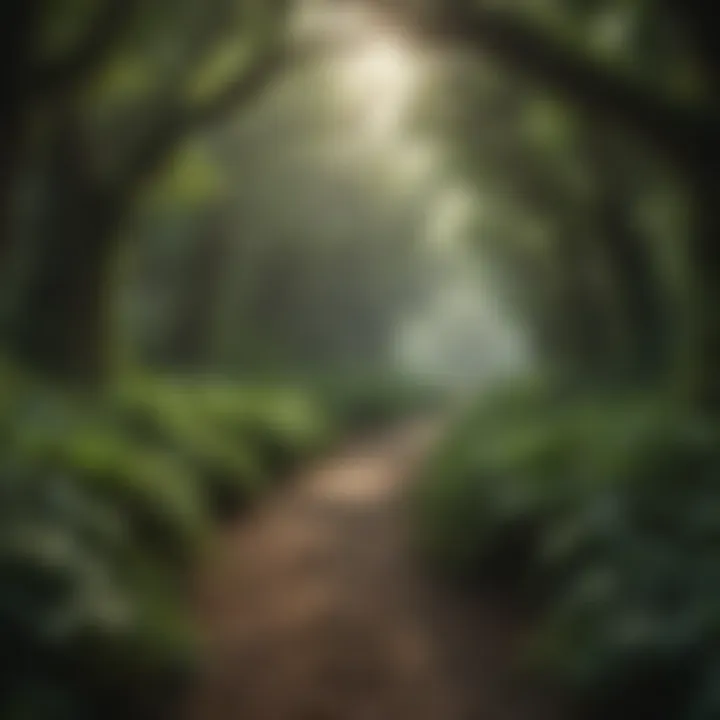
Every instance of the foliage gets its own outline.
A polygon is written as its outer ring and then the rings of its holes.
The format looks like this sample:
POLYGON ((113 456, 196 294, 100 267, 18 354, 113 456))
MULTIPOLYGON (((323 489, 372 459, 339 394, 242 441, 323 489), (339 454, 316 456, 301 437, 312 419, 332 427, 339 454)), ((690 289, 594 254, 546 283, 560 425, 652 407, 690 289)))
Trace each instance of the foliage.
POLYGON ((468 580, 502 582, 535 602, 542 622, 530 656, 544 668, 560 674, 587 704, 584 717, 602 717, 617 711, 644 718, 710 718, 716 716, 717 644, 720 621, 714 596, 718 587, 717 478, 720 473, 719 428, 658 396, 616 392, 577 398, 538 388, 497 396, 472 411, 431 462, 416 499, 416 521, 419 540, 430 557, 468 580))
POLYGON ((276 474, 317 445, 323 432, 323 417, 311 398, 289 387, 264 388, 152 378, 137 379, 105 397, 83 396, 43 385, 8 369, 3 374, 0 421, 3 450, 0 459, 0 629, 3 639, 0 713, 3 717, 40 719, 153 716, 194 665, 196 643, 186 606, 188 574, 209 531, 214 511, 228 511, 251 502, 276 474))
POLYGON ((159 442, 181 457, 203 477, 216 507, 226 504, 236 507, 254 496, 263 487, 263 478, 273 476, 323 442, 325 420, 310 395, 291 388, 252 385, 248 387, 221 381, 190 381, 181 379, 151 380, 137 379, 119 392, 118 403, 123 421, 129 429, 141 439, 159 442))
MULTIPOLYGON (((431 559, 469 578, 506 582, 536 599, 545 619, 534 649, 602 713, 615 704, 640 716, 708 719, 719 714, 714 522, 719 468, 717 426, 645 387, 679 385, 691 404, 718 412, 719 377, 718 67, 712 2, 645 0, 448 0, 366 1, 369 23, 357 22, 360 55, 367 31, 370 57, 345 63, 345 31, 333 33, 331 60, 301 71, 252 116, 245 112, 292 62, 295 2, 259 0, 12 0, 3 6, 0 39, 5 50, 0 126, 0 344, 30 369, 86 387, 108 383, 115 369, 113 301, 121 297, 131 358, 160 375, 135 377, 104 395, 84 395, 0 368, 0 625, 9 717, 97 717, 96 697, 123 717, 136 717, 135 698, 150 676, 183 673, 193 656, 178 598, 186 570, 214 517, 247 506, 287 467, 342 432, 369 429, 440 406, 434 388, 377 375, 385 371, 408 316, 460 281, 456 266, 490 297, 483 315, 518 329, 530 359, 595 390, 579 398, 543 382, 509 389, 472 407, 427 470, 417 498, 418 535, 431 559), (328 374, 309 394, 271 383, 248 387, 223 379, 260 368, 271 372, 328 374), (115 261, 127 249, 137 267, 118 284, 115 261), (408 129, 409 110, 429 115, 429 133, 408 129), (647 701, 648 686, 670 692, 660 709, 647 701), (168 377, 168 368, 194 374, 192 378, 168 377), (611 379, 635 390, 609 391, 611 379), (151 182, 168 169, 163 186, 151 182), (379 15, 400 13, 396 24, 379 15)), ((429 339, 454 365, 475 370, 482 360, 466 343, 447 347, 439 330, 429 339)), ((312 15, 344 3, 308 3, 312 15)))
POLYGON ((437 385, 395 376, 376 377, 368 376, 363 377, 355 376, 338 378, 319 383, 317 390, 335 426, 340 432, 376 430, 419 415, 436 412, 443 406, 445 394, 437 385))

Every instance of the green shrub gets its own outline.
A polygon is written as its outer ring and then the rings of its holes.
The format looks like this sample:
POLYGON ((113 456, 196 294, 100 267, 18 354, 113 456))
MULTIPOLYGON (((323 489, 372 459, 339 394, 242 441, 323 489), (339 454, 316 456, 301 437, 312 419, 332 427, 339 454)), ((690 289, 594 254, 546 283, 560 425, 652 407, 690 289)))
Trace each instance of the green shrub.
POLYGON ((74 477, 33 464, 30 459, 17 456, 12 461, 5 457, 0 473, 0 634, 3 639, 0 656, 4 670, 0 684, 0 714, 4 717, 59 718, 112 716, 113 699, 107 690, 113 684, 117 697, 127 697, 131 687, 124 677, 137 676, 139 661, 151 657, 157 660, 142 667, 140 686, 155 687, 178 664, 175 649, 189 631, 179 620, 171 633, 150 632, 157 626, 143 620, 150 595, 148 577, 165 594, 176 618, 181 607, 173 573, 141 547, 126 520, 127 512, 90 492, 74 477), (144 654, 119 654, 121 650, 139 636, 145 640, 144 654), (154 569, 144 578, 138 577, 138 557, 154 569), (104 661, 111 656, 123 661, 111 664, 104 661), (161 656, 162 642, 169 648, 161 656))
POLYGON ((184 386, 172 381, 137 382, 124 390, 118 401, 118 413, 125 431, 139 442, 172 453, 185 466, 200 477, 209 506, 216 512, 233 512, 251 501, 261 488, 261 470, 247 438, 231 438, 219 432, 206 410, 198 401, 198 388, 193 385, 184 386))
POLYGON ((256 386, 251 388, 234 389, 221 386, 205 388, 202 403, 204 415, 215 431, 232 439, 249 443, 257 455, 264 474, 272 476, 284 471, 291 465, 324 445, 329 432, 325 415, 320 409, 319 403, 310 394, 293 388, 256 386))
POLYGON ((44 720, 155 717, 195 664, 195 641, 185 605, 187 573, 209 527, 210 510, 231 510, 249 503, 284 463, 294 462, 320 442, 324 429, 322 414, 307 395, 282 388, 250 389, 228 384, 149 379, 130 383, 108 397, 82 396, 4 373, 0 379, 0 656, 5 671, 0 679, 0 716, 16 720, 44 720))
POLYGON ((118 400, 119 413, 127 430, 140 441, 161 446, 172 452, 202 477, 213 509, 233 512, 250 502, 276 476, 322 445, 327 432, 325 418, 317 403, 306 393, 282 387, 243 386, 215 381, 146 380, 125 387, 118 400))
POLYGON ((334 425, 340 433, 357 432, 380 430, 399 421, 436 411, 443 405, 444 394, 436 387, 395 377, 371 377, 333 379, 318 384, 316 392, 322 398, 334 425))
POLYGON ((142 445, 123 432, 116 422, 97 406, 83 408, 56 401, 45 407, 35 400, 34 412, 27 414, 18 413, 10 445, 16 455, 40 473, 68 478, 90 497, 105 501, 122 513, 133 535, 146 551, 158 550, 165 559, 175 558, 181 564, 197 544, 207 526, 207 518, 203 510, 203 500, 197 477, 166 450, 142 445))
POLYGON ((583 717, 602 717, 610 713, 657 720, 716 717, 718 699, 712 681, 717 680, 720 615, 715 598, 720 589, 720 435, 715 428, 660 398, 621 396, 563 398, 550 392, 543 398, 532 392, 524 411, 521 394, 515 393, 506 407, 498 395, 481 407, 473 408, 431 463, 415 497, 415 517, 419 541, 433 562, 464 577, 507 584, 537 600, 542 622, 530 656, 565 679, 587 703, 583 717))

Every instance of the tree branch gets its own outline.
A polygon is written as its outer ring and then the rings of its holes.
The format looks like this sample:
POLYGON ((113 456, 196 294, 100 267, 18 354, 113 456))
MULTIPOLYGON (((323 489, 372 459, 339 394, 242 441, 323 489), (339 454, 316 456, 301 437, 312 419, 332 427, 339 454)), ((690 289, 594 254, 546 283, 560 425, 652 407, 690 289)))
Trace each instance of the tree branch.
MULTIPOLYGON (((541 82, 578 105, 652 142, 664 156, 685 166, 697 164, 702 157, 706 141, 717 134, 716 116, 709 108, 684 106, 620 74, 564 44, 557 38, 510 13, 467 2, 454 2, 431 18, 419 19, 414 30, 432 42, 447 43, 462 49, 485 52, 512 69, 541 82)), ((408 21, 405 17, 402 24, 407 27, 408 21)), ((388 0, 380 0, 382 6, 388 0)))
POLYGON ((252 63, 251 67, 241 72, 212 98, 188 112, 184 121, 190 130, 209 124, 236 108, 254 100, 258 96, 287 68, 300 59, 299 53, 294 53, 285 46, 272 48, 263 52, 261 57, 252 63))
POLYGON ((196 107, 188 107, 183 103, 164 103, 152 121, 143 139, 120 174, 119 188, 129 190, 145 177, 153 172, 166 161, 184 138, 206 126, 236 108, 247 104, 259 97, 262 93, 283 70, 289 67, 297 56, 283 47, 274 47, 266 52, 247 69, 242 71, 213 97, 196 107))
POLYGON ((665 10, 672 21, 679 23, 692 43, 705 72, 715 91, 720 87, 720 48, 717 41, 717 4, 711 0, 658 0, 658 4, 661 10, 665 10))
POLYGON ((32 93, 39 96, 68 90, 82 82, 108 58, 127 29, 134 15, 134 11, 139 4, 138 0, 104 0, 93 18, 85 35, 66 56, 46 67, 40 67, 35 69, 31 87, 32 93))

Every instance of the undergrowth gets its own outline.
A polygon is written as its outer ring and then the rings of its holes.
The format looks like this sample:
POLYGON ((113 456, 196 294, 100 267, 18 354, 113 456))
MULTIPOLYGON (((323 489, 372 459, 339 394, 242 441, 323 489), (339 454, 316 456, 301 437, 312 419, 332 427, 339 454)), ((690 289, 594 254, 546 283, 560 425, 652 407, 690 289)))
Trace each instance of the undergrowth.
POLYGON ((565 396, 544 385, 499 390, 466 413, 428 465, 414 500, 417 541, 432 564, 466 582, 505 587, 517 596, 531 600, 539 617, 539 628, 528 647, 527 660, 563 681, 579 701, 583 718, 616 716, 652 720, 710 720, 720 716, 720 606, 717 602, 720 580, 720 428, 659 395, 615 392, 565 396))
POLYGON ((186 605, 189 574, 215 520, 248 506, 293 464, 325 445, 329 428, 318 400, 296 388, 245 386, 235 383, 189 381, 153 377, 137 378, 100 397, 62 391, 5 368, 0 389, 0 659, 4 669, 0 679, 0 716, 12 720, 154 717, 195 668, 197 642, 186 605))

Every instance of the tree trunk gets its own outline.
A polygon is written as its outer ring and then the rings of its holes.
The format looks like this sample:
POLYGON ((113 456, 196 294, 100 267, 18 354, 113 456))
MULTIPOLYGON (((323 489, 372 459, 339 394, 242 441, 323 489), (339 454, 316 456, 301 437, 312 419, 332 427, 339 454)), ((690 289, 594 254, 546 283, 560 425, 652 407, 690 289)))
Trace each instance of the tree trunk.
POLYGON ((572 223, 568 228, 561 229, 557 237, 556 260, 559 269, 561 308, 562 335, 565 339, 564 353, 568 355, 569 365, 577 374, 605 380, 616 372, 615 346, 609 326, 608 308, 604 307, 603 294, 599 286, 599 279, 594 274, 597 270, 596 253, 583 228, 574 228, 572 223))
POLYGON ((619 308, 622 315, 620 321, 625 330, 628 353, 626 363, 629 376, 635 379, 651 382, 659 377, 666 368, 668 357, 667 340, 668 336, 659 289, 648 257, 637 234, 628 224, 628 217, 613 201, 599 208, 599 228, 602 233, 602 240, 613 277, 614 288, 618 295, 619 308))
POLYGON ((66 223, 49 236, 36 265, 34 277, 26 293, 19 322, 14 333, 15 356, 33 370, 55 379, 88 384, 100 383, 109 373, 110 339, 107 334, 111 321, 110 305, 112 260, 116 246, 115 224, 101 208, 95 208, 74 223, 66 223))
MULTIPOLYGON (((694 193, 696 223, 689 245, 690 263, 695 276, 692 301, 693 315, 691 319, 695 341, 691 383, 692 398, 696 404, 712 413, 720 412, 720 192, 718 185, 720 161, 708 167, 708 172, 704 179, 700 174, 694 193)), ((715 151, 714 157, 720 157, 720 151, 715 151)))
POLYGON ((0 268, 6 261, 11 245, 12 206, 16 174, 24 142, 26 119, 26 97, 31 79, 31 56, 36 24, 42 0, 4 0, 0 5, 0 268))
POLYGON ((75 119, 71 113, 59 117, 45 175, 47 180, 44 202, 38 207, 39 219, 38 238, 33 271, 20 299, 19 309, 10 332, 11 352, 31 369, 60 380, 95 383, 108 373, 109 347, 105 334, 110 321, 108 304, 113 256, 117 246, 117 232, 126 207, 124 194, 102 185, 94 173, 91 160, 84 151, 75 119))
POLYGON ((607 260, 620 311, 620 326, 624 327, 628 351, 627 370, 634 380, 655 381, 665 368, 669 357, 667 319, 663 310, 664 300, 654 266, 639 229, 635 227, 630 213, 632 204, 637 193, 628 180, 627 171, 618 156, 618 150, 600 128, 588 132, 586 148, 596 182, 595 211, 594 216, 605 256, 607 260))

